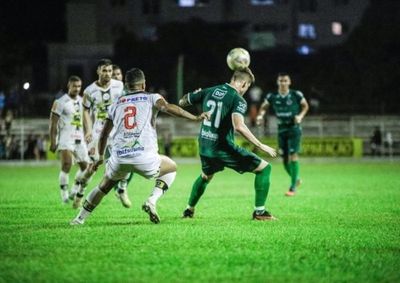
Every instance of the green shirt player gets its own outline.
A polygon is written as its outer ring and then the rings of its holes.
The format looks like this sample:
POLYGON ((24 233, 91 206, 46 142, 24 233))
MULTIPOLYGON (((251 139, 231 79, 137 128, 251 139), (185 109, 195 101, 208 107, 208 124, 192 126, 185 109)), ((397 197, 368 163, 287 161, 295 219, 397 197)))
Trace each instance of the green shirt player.
POLYGON ((199 90, 186 94, 179 102, 180 106, 185 106, 193 104, 200 104, 203 112, 208 112, 211 118, 203 121, 198 139, 199 143, 199 150, 202 167, 202 174, 196 180, 193 185, 187 208, 183 213, 183 218, 193 218, 195 206, 204 192, 214 173, 221 171, 226 167, 230 168, 240 173, 249 172, 255 173, 255 209, 253 213, 253 219, 258 220, 272 220, 276 219, 265 209, 265 204, 269 189, 270 181, 271 165, 255 154, 235 144, 234 139, 234 131, 240 133, 243 137, 254 145, 260 150, 274 157, 276 153, 274 149, 260 142, 250 131, 244 123, 244 117, 247 107, 247 103, 242 97, 249 87, 254 81, 254 76, 249 68, 244 69, 246 70, 235 71, 230 82, 201 90, 199 90))
POLYGON ((286 196, 294 196, 296 192, 296 187, 300 185, 301 181, 299 177, 299 166, 298 155, 300 148, 302 130, 300 125, 309 108, 308 104, 301 91, 290 89, 291 80, 289 75, 285 73, 279 73, 277 79, 278 91, 270 93, 266 96, 265 100, 261 106, 257 118, 258 125, 261 123, 269 106, 272 106, 278 119, 278 144, 283 158, 284 166, 291 179, 291 183, 288 192, 285 193, 286 196))

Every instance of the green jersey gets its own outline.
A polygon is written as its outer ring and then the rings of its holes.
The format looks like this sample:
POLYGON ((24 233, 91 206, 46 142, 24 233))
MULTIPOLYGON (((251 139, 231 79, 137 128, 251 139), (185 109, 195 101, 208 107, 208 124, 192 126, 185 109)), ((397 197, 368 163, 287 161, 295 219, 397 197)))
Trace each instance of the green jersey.
POLYGON ((226 84, 219 85, 202 90, 193 92, 188 94, 188 102, 191 104, 201 104, 203 112, 210 112, 210 120, 204 120, 202 124, 199 136, 200 155, 210 157, 214 157, 218 155, 219 151, 225 151, 236 147, 234 143, 234 131, 232 123, 232 114, 237 113, 241 115, 244 115, 247 109, 247 103, 233 87, 226 83, 226 84))
POLYGON ((265 100, 273 109, 278 119, 278 126, 280 130, 286 129, 290 128, 294 126, 299 127, 294 121, 294 117, 301 112, 301 101, 305 98, 302 92, 295 90, 289 90, 288 94, 282 95, 277 92, 268 93, 265 100))

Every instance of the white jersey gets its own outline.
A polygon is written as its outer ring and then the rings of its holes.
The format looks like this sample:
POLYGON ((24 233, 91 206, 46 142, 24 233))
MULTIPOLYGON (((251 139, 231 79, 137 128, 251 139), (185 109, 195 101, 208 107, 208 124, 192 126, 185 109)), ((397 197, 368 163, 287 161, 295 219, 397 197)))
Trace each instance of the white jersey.
POLYGON ((74 99, 67 94, 65 94, 55 101, 52 108, 52 113, 59 116, 58 127, 58 144, 63 144, 67 145, 71 144, 84 143, 84 137, 82 120, 83 114, 82 99, 79 95, 74 99))
POLYGON ((91 113, 94 118, 93 128, 92 130, 93 140, 97 141, 104 125, 104 121, 107 117, 107 113, 109 108, 113 102, 121 96, 123 91, 123 83, 117 80, 111 79, 110 84, 107 88, 101 88, 95 81, 84 90, 84 108, 91 109, 91 113))
POLYGON ((158 153, 157 135, 155 125, 155 121, 158 111, 155 107, 156 101, 163 97, 158 94, 139 91, 126 94, 113 103, 109 111, 109 119, 112 120, 114 127, 111 140, 112 158, 117 162, 123 164, 136 164, 141 163, 147 157, 157 155, 158 153))

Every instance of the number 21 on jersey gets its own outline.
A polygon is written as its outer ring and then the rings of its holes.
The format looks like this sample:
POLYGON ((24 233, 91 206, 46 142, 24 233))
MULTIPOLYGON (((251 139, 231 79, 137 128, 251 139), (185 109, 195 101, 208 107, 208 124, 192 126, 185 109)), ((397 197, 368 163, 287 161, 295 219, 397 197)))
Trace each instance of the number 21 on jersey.
POLYGON ((203 123, 206 126, 210 127, 219 128, 221 120, 221 118, 223 102, 219 101, 220 102, 216 102, 213 100, 208 100, 206 104, 209 110, 210 118, 211 116, 210 120, 204 120, 203 123), (215 114, 214 116, 214 112, 216 112, 215 114))

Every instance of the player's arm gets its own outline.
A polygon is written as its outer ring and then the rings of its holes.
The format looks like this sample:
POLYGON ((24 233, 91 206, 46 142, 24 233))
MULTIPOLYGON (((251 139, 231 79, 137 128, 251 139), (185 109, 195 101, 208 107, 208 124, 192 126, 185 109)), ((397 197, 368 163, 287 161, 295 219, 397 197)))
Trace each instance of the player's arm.
POLYGON ((91 104, 90 103, 87 93, 84 93, 83 100, 83 127, 85 139, 86 142, 89 143, 92 141, 92 121, 90 113, 90 107, 86 106, 91 104))
POLYGON ((301 101, 300 102, 301 108, 301 112, 297 115, 295 117, 295 122, 299 124, 299 122, 300 124, 307 113, 309 109, 309 107, 308 103, 304 97, 303 97, 301 101))
POLYGON ((245 139, 251 143, 257 148, 269 154, 270 156, 275 157, 276 153, 275 149, 272 148, 260 142, 252 133, 248 128, 244 122, 244 119, 242 114, 238 113, 233 113, 232 116, 232 123, 235 131, 242 135, 245 139))
POLYGON ((200 121, 205 119, 209 119, 209 114, 205 112, 201 113, 200 115, 196 116, 186 111, 180 107, 174 104, 169 103, 163 98, 161 98, 156 101, 156 108, 159 110, 172 116, 175 116, 185 118, 189 120, 196 121, 200 121))
POLYGON ((256 119, 256 123, 257 125, 261 125, 267 112, 269 108, 269 104, 268 101, 264 101, 260 107, 260 108, 257 115, 256 119))
POLYGON ((50 117, 49 138, 50 136, 50 151, 54 153, 56 151, 57 147, 56 141, 57 131, 57 127, 59 119, 59 115, 58 115, 53 112, 51 112, 50 117))
MULTIPOLYGON (((192 103, 190 99, 190 95, 191 93, 188 93, 184 95, 179 101, 179 106, 184 107, 191 105, 192 105, 192 103)), ((193 92, 191 92, 194 94, 199 92, 203 89, 200 88, 198 89, 197 89, 193 92)))

